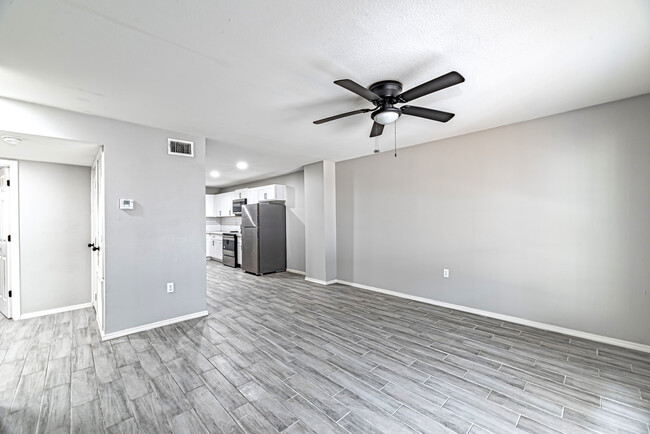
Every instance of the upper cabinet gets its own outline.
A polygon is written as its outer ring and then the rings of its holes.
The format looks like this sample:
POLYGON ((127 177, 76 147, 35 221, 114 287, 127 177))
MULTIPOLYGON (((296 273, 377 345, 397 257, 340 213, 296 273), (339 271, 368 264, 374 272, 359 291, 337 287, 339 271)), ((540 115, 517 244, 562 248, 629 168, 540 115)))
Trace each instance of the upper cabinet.
POLYGON ((217 204, 216 208, 217 212, 217 216, 222 216, 220 217, 229 216, 233 216, 232 209, 232 202, 234 193, 224 193, 216 195, 217 200, 217 204))
POLYGON ((234 216, 232 209, 232 201, 235 199, 241 199, 246 198, 248 204, 252 204, 264 201, 281 200, 286 200, 286 186, 277 184, 265 186, 253 188, 235 190, 234 192, 223 193, 215 195, 206 195, 206 217, 219 217, 234 216))
POLYGON ((214 217, 218 214, 216 214, 215 205, 215 195, 211 194, 206 194, 205 197, 205 203, 206 217, 214 217))
POLYGON ((273 184, 267 186, 257 187, 257 202, 276 200, 286 200, 285 197, 286 196, 285 192, 286 188, 284 185, 273 184))
POLYGON ((247 198, 247 195, 248 189, 238 189, 240 190, 235 190, 233 193, 233 199, 242 199, 247 198))

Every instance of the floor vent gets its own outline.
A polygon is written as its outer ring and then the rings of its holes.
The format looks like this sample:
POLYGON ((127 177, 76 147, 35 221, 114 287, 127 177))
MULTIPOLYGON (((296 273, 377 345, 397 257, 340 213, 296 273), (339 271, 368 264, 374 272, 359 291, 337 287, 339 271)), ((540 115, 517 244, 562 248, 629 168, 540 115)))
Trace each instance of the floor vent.
POLYGON ((173 155, 192 157, 194 156, 194 143, 192 142, 168 138, 168 154, 173 155))

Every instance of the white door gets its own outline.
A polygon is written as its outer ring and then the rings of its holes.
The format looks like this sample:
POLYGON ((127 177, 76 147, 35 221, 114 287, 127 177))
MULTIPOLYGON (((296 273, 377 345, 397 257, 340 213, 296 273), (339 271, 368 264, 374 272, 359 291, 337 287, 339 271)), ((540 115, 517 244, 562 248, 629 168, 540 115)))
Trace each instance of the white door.
POLYGON ((93 299, 98 324, 101 331, 104 332, 104 291, 105 287, 104 264, 104 168, 104 157, 103 150, 100 150, 91 168, 91 241, 89 245, 90 249, 92 268, 92 275, 91 279, 92 283, 93 299))
POLYGON ((8 242, 10 219, 10 198, 9 187, 7 184, 9 177, 9 167, 0 167, 0 312, 7 318, 11 318, 11 305, 9 295, 9 286, 8 247, 8 242))

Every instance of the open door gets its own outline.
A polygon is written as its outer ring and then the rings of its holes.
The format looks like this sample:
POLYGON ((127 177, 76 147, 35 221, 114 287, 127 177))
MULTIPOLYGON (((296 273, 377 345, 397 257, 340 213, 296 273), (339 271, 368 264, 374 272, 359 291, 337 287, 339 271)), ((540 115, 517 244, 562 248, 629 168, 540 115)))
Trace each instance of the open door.
POLYGON ((89 244, 91 254, 92 274, 92 296, 93 304, 95 308, 98 325, 102 333, 104 332, 104 291, 105 287, 104 268, 104 214, 105 210, 104 201, 104 158, 103 149, 100 149, 91 168, 91 241, 89 244))
POLYGON ((0 313, 9 318, 20 316, 18 301, 19 293, 19 280, 18 225, 18 208, 17 177, 18 166, 16 161, 6 160, 0 160, 0 313))

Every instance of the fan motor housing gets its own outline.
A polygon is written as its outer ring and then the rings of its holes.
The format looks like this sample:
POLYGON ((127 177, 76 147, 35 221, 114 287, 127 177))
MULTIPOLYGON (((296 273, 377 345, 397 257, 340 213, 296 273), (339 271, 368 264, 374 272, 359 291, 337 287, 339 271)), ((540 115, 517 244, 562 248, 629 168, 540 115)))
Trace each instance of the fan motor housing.
POLYGON ((385 80, 372 84, 369 88, 370 91, 374 93, 378 96, 384 99, 388 99, 395 98, 402 93, 402 85, 399 81, 391 80, 385 80))

